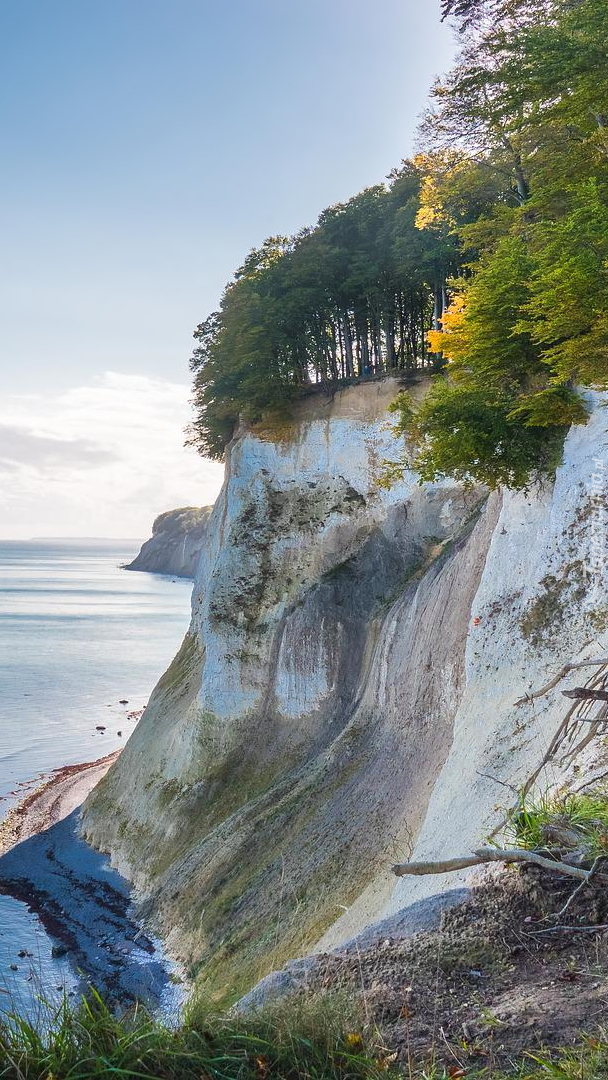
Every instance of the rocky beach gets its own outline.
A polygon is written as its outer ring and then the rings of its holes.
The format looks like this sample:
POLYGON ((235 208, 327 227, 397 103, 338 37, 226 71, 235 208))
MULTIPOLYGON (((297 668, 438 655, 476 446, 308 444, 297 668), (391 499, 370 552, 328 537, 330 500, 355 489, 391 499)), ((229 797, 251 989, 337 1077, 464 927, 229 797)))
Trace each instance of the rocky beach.
MULTIPOLYGON (((0 892, 24 903, 36 914, 52 941, 52 958, 66 957, 80 986, 93 985, 108 1000, 124 1004, 137 999, 170 1015, 178 1010, 180 997, 178 976, 169 970, 158 943, 145 934, 136 918, 129 884, 110 867, 104 855, 92 850, 79 835, 79 810, 84 799, 118 756, 117 751, 95 761, 61 767, 10 811, 0 827, 0 892)), ((16 941, 15 967, 28 965, 33 956, 16 941)))

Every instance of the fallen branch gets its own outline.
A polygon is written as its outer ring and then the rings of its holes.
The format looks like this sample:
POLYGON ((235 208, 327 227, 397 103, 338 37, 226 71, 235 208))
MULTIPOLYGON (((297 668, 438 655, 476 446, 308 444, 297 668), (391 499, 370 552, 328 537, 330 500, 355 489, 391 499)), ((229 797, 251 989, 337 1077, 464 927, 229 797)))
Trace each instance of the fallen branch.
POLYGON ((526 694, 513 704, 517 706, 524 704, 544 695, 552 689, 571 671, 590 666, 600 666, 608 665, 608 658, 603 658, 599 659, 593 659, 574 663, 566 664, 549 683, 537 691, 526 694))
MULTIPOLYGON (((529 862, 546 869, 574 877, 584 882, 588 882, 591 871, 570 865, 559 860, 554 860, 525 849, 514 848, 510 849, 482 848, 475 851, 472 855, 454 859, 431 862, 412 862, 393 865, 392 870, 396 876, 421 876, 452 872, 477 865, 494 862, 518 863, 529 862)), ((600 879, 606 882, 606 877, 600 879)))

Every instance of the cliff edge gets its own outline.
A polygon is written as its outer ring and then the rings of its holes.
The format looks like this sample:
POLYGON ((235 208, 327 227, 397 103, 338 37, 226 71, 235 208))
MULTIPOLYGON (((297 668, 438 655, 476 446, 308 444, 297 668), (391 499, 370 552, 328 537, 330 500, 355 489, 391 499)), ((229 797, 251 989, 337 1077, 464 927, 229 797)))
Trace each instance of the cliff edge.
POLYGON ((464 879, 394 879, 389 866, 413 853, 419 859, 450 857, 479 845, 501 821, 517 787, 540 776, 543 786, 563 779, 571 768, 589 767, 606 752, 572 710, 564 727, 564 666, 602 654, 608 621, 608 585, 595 550, 604 535, 608 426, 606 395, 590 394, 591 420, 570 432, 557 478, 526 493, 492 493, 447 481, 422 485, 411 470, 388 491, 379 482, 385 462, 399 456, 386 409, 398 390, 397 380, 388 379, 305 401, 290 431, 240 429, 229 450, 224 487, 210 517, 194 590, 191 628, 121 756, 84 805, 84 834, 135 882, 145 912, 172 952, 220 999, 233 999, 288 958, 342 943, 374 922, 443 890, 459 891, 464 879))
POLYGON ((151 538, 144 543, 135 559, 124 568, 128 570, 151 572, 189 578, 194 578, 206 534, 207 525, 213 506, 204 507, 187 507, 168 511, 158 516, 153 523, 151 538))

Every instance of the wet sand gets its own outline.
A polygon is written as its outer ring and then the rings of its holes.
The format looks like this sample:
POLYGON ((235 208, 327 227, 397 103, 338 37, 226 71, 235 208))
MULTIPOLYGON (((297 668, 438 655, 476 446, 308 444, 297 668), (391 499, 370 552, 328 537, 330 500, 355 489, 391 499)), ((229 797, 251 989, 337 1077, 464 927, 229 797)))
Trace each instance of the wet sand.
POLYGON ((158 943, 145 934, 136 918, 129 883, 109 866, 107 857, 91 848, 79 835, 79 809, 87 795, 108 770, 118 755, 118 751, 96 761, 61 768, 11 810, 0 827, 0 892, 23 902, 38 916, 54 945, 54 954, 66 956, 84 984, 94 985, 107 1000, 124 1006, 138 998, 154 1009, 160 1007, 166 1012, 175 1013, 182 993, 174 985, 158 943))

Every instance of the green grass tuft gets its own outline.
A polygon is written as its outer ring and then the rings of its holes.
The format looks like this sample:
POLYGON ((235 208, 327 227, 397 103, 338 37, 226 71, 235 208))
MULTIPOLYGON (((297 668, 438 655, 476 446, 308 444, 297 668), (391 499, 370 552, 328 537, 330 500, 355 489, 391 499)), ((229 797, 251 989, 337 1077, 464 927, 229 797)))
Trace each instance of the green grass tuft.
POLYGON ((119 1017, 115 1016, 94 991, 73 1011, 65 1002, 55 1010, 47 1005, 43 1023, 37 1025, 13 1013, 0 1022, 0 1077, 9 1080, 88 1080, 92 1078, 175 1080, 341 1080, 372 1080, 387 1071, 382 1049, 361 1033, 361 1024, 353 1028, 344 1023, 344 1015, 328 1000, 322 999, 315 1005, 260 1011, 247 1018, 214 1015, 197 1006, 178 1030, 172 1030, 153 1018, 139 1006, 119 1017))
POLYGON ((297 999, 242 1017, 213 1014, 199 1000, 178 1030, 169 1029, 138 1006, 117 1018, 94 992, 74 1010, 65 1002, 55 1009, 45 1006, 43 1023, 36 1025, 13 1013, 0 1022, 0 1079, 5 1080, 142 1080, 366 1080, 388 1077, 403 1080, 453 1080, 456 1076, 477 1080, 608 1080, 608 1032, 585 1038, 575 1047, 551 1053, 531 1052, 505 1070, 486 1064, 479 1068, 459 1064, 459 1046, 446 1043, 429 1047, 428 1063, 397 1062, 394 1054, 371 1034, 346 999, 333 996, 297 999))
POLYGON ((608 796, 598 792, 591 794, 569 794, 558 796, 542 796, 534 801, 523 800, 520 806, 511 814, 507 830, 510 837, 517 845, 531 850, 558 845, 564 847, 580 850, 591 858, 608 853, 608 796))

